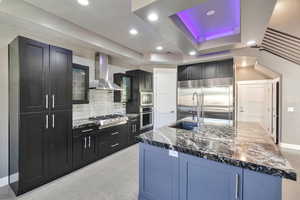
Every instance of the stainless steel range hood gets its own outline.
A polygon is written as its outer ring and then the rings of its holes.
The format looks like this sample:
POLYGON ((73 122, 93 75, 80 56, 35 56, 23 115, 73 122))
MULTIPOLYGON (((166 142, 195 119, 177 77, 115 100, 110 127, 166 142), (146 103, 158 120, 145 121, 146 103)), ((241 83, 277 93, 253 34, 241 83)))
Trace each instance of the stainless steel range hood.
POLYGON ((109 56, 104 54, 101 54, 97 52, 95 55, 95 80, 91 81, 90 80, 89 87, 90 89, 109 90, 123 90, 119 86, 113 83, 109 80, 109 71, 108 66, 109 56))

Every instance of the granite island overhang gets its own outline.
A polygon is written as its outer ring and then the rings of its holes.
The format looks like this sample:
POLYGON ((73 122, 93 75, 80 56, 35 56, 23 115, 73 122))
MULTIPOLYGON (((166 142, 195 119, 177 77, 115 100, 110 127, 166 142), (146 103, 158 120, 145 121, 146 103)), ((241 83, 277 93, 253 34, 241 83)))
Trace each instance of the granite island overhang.
MULTIPOLYGON (((201 191, 201 195, 207 200, 212 199, 218 199, 218 194, 222 195, 223 200, 227 199, 226 195, 231 199, 258 200, 262 199, 267 200, 281 200, 281 186, 282 178, 296 180, 297 176, 296 172, 287 160, 282 155, 277 145, 273 142, 272 137, 265 132, 257 123, 242 122, 233 127, 227 125, 228 122, 221 120, 210 120, 208 118, 198 132, 194 131, 177 128, 173 125, 164 127, 157 130, 145 133, 139 136, 140 146, 140 191, 139 200, 169 199, 194 199, 186 197, 195 196, 201 191), (165 188, 165 192, 161 191, 162 186, 152 186, 163 182, 171 188, 165 188), (219 191, 213 194, 209 192, 211 190, 219 191), (203 186, 198 188, 199 184, 203 186), (208 188, 211 184, 212 188, 208 188)), ((193 119, 184 119, 185 122, 193 122, 193 119)))

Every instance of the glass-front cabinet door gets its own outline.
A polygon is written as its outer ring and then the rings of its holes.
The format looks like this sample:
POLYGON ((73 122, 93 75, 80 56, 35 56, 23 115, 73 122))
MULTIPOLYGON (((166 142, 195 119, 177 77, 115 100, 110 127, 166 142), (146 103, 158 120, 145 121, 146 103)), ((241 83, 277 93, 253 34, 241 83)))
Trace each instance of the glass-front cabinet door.
POLYGON ((89 102, 88 96, 89 88, 89 67, 76 64, 73 64, 73 91, 72 95, 73 100, 73 104, 88 104, 89 102))

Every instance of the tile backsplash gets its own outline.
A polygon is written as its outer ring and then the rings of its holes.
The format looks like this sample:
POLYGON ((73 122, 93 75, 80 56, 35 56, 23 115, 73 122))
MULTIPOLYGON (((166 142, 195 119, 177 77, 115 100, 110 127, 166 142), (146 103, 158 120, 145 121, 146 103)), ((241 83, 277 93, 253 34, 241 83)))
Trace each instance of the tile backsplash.
POLYGON ((122 103, 115 103, 113 99, 114 95, 112 91, 100 90, 89 90, 89 104, 74 104, 73 107, 73 120, 79 119, 83 119, 88 118, 93 116, 106 115, 110 114, 119 113, 125 114, 126 112, 126 105, 122 103))

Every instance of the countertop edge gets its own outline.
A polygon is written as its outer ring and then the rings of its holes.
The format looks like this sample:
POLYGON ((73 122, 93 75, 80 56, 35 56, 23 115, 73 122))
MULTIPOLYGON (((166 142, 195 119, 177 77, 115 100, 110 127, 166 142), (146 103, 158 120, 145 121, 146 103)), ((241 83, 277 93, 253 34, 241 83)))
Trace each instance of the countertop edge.
POLYGON ((257 172, 280 177, 288 179, 295 181, 297 180, 297 176, 296 172, 290 171, 292 172, 283 171, 285 170, 265 166, 263 165, 258 165, 253 163, 247 162, 240 160, 236 160, 218 155, 200 151, 193 151, 193 150, 175 146, 164 143, 159 142, 145 139, 138 136, 137 138, 139 142, 167 149, 174 150, 178 151, 179 152, 187 154, 206 159, 214 161, 221 163, 227 164, 238 167, 246 169, 257 172))

